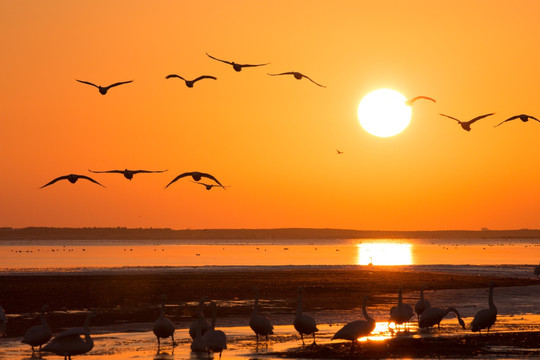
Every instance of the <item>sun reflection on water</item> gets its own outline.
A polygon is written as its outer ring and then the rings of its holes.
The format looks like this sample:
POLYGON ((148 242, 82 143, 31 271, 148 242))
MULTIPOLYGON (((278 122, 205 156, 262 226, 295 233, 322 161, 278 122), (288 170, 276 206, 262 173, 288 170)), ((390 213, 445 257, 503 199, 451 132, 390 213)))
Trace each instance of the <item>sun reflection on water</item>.
POLYGON ((358 249, 358 265, 412 265, 412 244, 381 243, 362 243, 357 245, 358 249))

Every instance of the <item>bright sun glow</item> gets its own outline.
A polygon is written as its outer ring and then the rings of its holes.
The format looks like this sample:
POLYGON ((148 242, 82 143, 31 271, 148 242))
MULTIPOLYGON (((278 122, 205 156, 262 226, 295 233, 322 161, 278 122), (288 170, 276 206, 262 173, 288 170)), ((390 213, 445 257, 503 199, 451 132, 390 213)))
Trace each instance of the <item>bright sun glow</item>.
POLYGON ((358 118, 361 125, 368 133, 381 137, 387 137, 395 135, 403 131, 409 125, 411 116, 411 107, 406 104, 406 98, 400 93, 394 90, 388 89, 379 89, 369 93, 363 98, 358 107, 358 118))
POLYGON ((411 251, 412 245, 410 244, 382 243, 363 243, 358 245, 358 265, 365 265, 371 264, 376 265, 412 265, 412 255, 411 251))

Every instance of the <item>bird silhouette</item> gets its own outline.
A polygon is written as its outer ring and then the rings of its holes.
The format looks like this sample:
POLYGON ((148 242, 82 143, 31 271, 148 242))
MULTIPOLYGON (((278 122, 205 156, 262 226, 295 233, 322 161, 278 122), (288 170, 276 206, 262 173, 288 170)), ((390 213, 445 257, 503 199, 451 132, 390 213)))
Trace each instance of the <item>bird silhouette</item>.
POLYGON ((459 323, 463 329, 466 329, 465 324, 460 315, 458 311, 455 307, 449 307, 445 309, 435 308, 428 308, 423 311, 419 317, 419 328, 426 328, 428 331, 430 327, 437 325, 440 330, 440 323, 445 316, 451 312, 455 313, 457 317, 459 323))
POLYGON ((303 313, 302 304, 302 295, 303 291, 302 287, 299 287, 298 291, 297 308, 295 317, 293 323, 294 327, 301 336, 302 342, 305 346, 303 335, 313 335, 313 342, 315 345, 315 333, 320 330, 317 328, 315 320, 310 316, 303 313))
POLYGON ((323 85, 316 82, 309 77, 299 72, 290 71, 290 72, 277 73, 275 74, 268 73, 268 75, 272 76, 289 75, 293 75, 295 79, 300 80, 303 78, 305 78, 309 80, 313 83, 320 87, 326 88, 324 87, 327 87, 323 85))
POLYGON ((520 114, 520 115, 513 116, 494 126, 495 127, 499 126, 506 122, 514 120, 519 119, 523 122, 528 122, 530 118, 531 119, 536 120, 534 121, 540 122, 540 120, 539 120, 533 116, 528 115, 524 114, 520 114))
POLYGON ((39 351, 41 352, 43 344, 47 343, 51 338, 52 334, 51 330, 46 320, 46 314, 49 315, 48 306, 44 304, 41 308, 41 313, 40 318, 41 324, 33 326, 27 329, 21 341, 23 343, 30 345, 32 348, 32 355, 35 351, 34 347, 39 346, 39 351))
POLYGON ((93 86, 97 88, 98 88, 100 94, 104 95, 107 94, 108 90, 112 88, 120 85, 129 83, 133 82, 133 80, 120 82, 115 83, 108 86, 103 87, 92 83, 87 81, 79 80, 75 80, 81 83, 93 86))
POLYGON ((494 115, 496 113, 488 113, 490 114, 486 114, 478 116, 470 120, 465 122, 463 121, 461 121, 451 116, 443 114, 439 114, 441 115, 454 120, 458 122, 459 124, 464 130, 469 131, 471 130, 471 125, 475 122, 479 120, 488 116, 494 115))
POLYGON ((427 285, 422 285, 420 292, 420 298, 415 305, 414 309, 417 315, 419 321, 420 315, 427 309, 431 307, 431 305, 429 301, 424 298, 424 290, 426 286, 427 285))
POLYGON ((219 352, 221 360, 222 351, 227 348, 227 340, 226 335, 223 331, 219 330, 215 330, 216 319, 217 311, 217 306, 215 302, 211 301, 210 304, 212 311, 212 321, 209 329, 202 337, 203 342, 205 347, 208 352, 212 351, 215 352, 219 352))
POLYGON ((339 155, 343 154, 343 151, 341 151, 338 149, 336 149, 336 153, 339 155))
POLYGON ((217 80, 217 78, 213 76, 208 75, 204 75, 200 76, 195 79, 191 80, 187 80, 181 76, 180 76, 176 74, 171 74, 166 76, 166 79, 174 78, 178 78, 184 80, 187 87, 192 88, 193 88, 195 82, 196 82, 203 79, 212 79, 217 80))
POLYGON ((397 306, 393 306, 390 311, 390 318, 389 323, 394 322, 396 326, 408 323, 410 319, 414 314, 411 306, 402 302, 402 290, 403 289, 399 288, 398 295, 398 302, 397 306))
POLYGON ((209 184, 201 182, 192 181, 192 182, 203 186, 207 189, 205 190, 210 190, 215 187, 222 187, 225 191, 225 188, 228 186, 223 186, 215 184, 209 184))
POLYGON ((174 339, 175 326, 171 320, 165 317, 165 303, 167 298, 166 295, 163 295, 161 305, 159 318, 154 322, 152 330, 156 337, 158 342, 158 349, 160 346, 160 338, 166 338, 171 337, 173 346, 176 346, 177 344, 174 339))
POLYGON ((367 336, 374 330, 376 325, 376 321, 368 315, 366 308, 367 304, 368 297, 364 295, 363 300, 362 308, 363 314, 366 320, 357 320, 349 323, 344 326, 338 331, 334 335, 331 340, 338 339, 349 340, 352 342, 351 347, 357 342, 359 338, 367 336))
POLYGON ((92 318, 96 317, 96 312, 91 312, 86 317, 83 328, 74 328, 66 330, 57 335, 54 339, 43 348, 43 351, 50 352, 60 356, 64 356, 64 360, 71 360, 71 356, 76 355, 84 354, 92 350, 94 343, 90 335, 89 325, 92 318), (81 339, 81 335, 84 335, 85 339, 81 339))
POLYGON ((540 280, 540 264, 537 266, 536 266, 533 272, 540 280))
POLYGON ((196 319, 190 324, 189 333, 190 337, 194 340, 196 337, 197 331, 200 330, 201 336, 208 330, 210 326, 206 320, 203 313, 203 309, 204 303, 209 301, 209 298, 207 296, 203 296, 200 300, 198 305, 198 309, 196 315, 195 314, 196 319))
POLYGON ((72 184, 76 183, 79 179, 85 179, 90 181, 103 187, 106 187, 101 184, 95 180, 87 176, 74 174, 68 174, 70 175, 61 176, 54 179, 48 183, 40 187, 43 188, 53 184, 58 181, 63 180, 67 180, 72 184))
POLYGON ((474 332, 478 331, 480 334, 482 329, 487 329, 487 334, 492 326, 496 322, 497 316, 497 309, 493 301, 493 291, 494 283, 490 281, 489 286, 489 293, 488 300, 489 308, 481 310, 476 314, 471 324, 471 330, 474 332))
POLYGON ((6 325, 8 321, 4 310, 2 306, 0 306, 0 338, 6 336, 6 325))
POLYGON ((126 179, 131 180, 135 174, 142 173, 161 173, 166 171, 168 170, 160 170, 156 171, 146 170, 127 170, 129 169, 121 170, 117 170, 97 171, 91 170, 89 169, 90 172, 95 173, 118 173, 123 175, 126 179))
POLYGON ((264 316, 259 314, 258 309, 259 293, 259 289, 256 287, 254 287, 255 294, 255 298, 254 305, 249 324, 250 328, 255 332, 256 336, 257 342, 259 341, 259 335, 267 337, 265 338, 268 343, 268 335, 273 334, 273 326, 270 320, 264 316))
POLYGON ((176 177, 168 184, 167 184, 165 188, 169 187, 172 184, 178 180, 182 178, 187 176, 191 176, 193 180, 198 181, 199 181, 204 177, 210 179, 214 181, 218 184, 225 189, 225 187, 213 176, 207 173, 204 173, 195 171, 193 172, 186 172, 181 174, 176 177))
POLYGON ((217 58, 212 56, 207 53, 206 54, 207 56, 215 60, 231 65, 235 71, 239 72, 245 67, 255 67, 268 65, 270 63, 258 64, 240 64, 233 62, 228 61, 220 59, 217 58))
POLYGON ((430 97, 424 96, 417 96, 415 97, 405 101, 405 104, 409 106, 412 106, 417 100, 422 99, 429 100, 433 102, 436 102, 436 100, 430 97))

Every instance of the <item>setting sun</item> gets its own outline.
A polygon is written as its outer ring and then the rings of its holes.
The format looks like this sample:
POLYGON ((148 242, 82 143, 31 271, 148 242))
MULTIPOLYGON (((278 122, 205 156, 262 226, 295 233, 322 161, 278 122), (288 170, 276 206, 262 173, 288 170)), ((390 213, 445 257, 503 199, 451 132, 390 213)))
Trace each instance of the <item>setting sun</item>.
POLYGON ((363 98, 358 107, 358 118, 363 128, 370 134, 381 137, 388 137, 398 134, 404 130, 409 124, 411 116, 411 108, 406 105, 406 98, 400 93, 394 90, 388 89, 379 89, 371 92, 363 98))
POLYGON ((363 243, 358 245, 358 265, 366 265, 370 264, 375 265, 411 265, 412 261, 411 244, 380 243, 363 243))

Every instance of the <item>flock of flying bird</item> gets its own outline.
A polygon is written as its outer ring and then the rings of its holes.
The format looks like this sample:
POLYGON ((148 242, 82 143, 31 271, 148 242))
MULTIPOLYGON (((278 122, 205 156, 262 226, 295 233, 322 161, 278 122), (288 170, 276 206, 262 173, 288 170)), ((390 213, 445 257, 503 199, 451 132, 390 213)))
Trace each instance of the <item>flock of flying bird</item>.
MULTIPOLYGON (((186 176, 191 176, 198 183, 203 176, 213 181, 217 184, 199 183, 209 190, 216 186, 225 189, 225 187, 212 175, 195 171, 196 172, 186 172, 179 175, 170 182, 167 187, 179 179, 186 176)), ((84 179, 104 187, 101 183, 90 177, 85 175, 73 174, 59 176, 41 187, 42 188, 53 184, 61 180, 67 180, 71 183, 75 183, 80 179, 84 179)), ((235 71, 239 72, 244 68, 257 67, 269 65, 271 63, 251 64, 241 64, 231 61, 220 59, 206 53, 209 58, 232 66, 235 71)), ((99 94, 106 95, 110 89, 122 85, 132 83, 133 80, 117 82, 106 86, 98 85, 88 81, 80 80, 76 79, 78 82, 98 88, 99 94)), ((160 173, 167 170, 152 171, 148 170, 127 170, 91 171, 89 172, 98 173, 119 173, 124 175, 127 179, 131 180, 134 174, 141 173, 160 173)), ((440 115, 456 121, 466 131, 471 131, 471 125, 481 119, 494 115, 494 113, 484 114, 467 121, 462 121, 454 117, 441 113, 440 115)), ((192 80, 188 80, 181 76, 176 74, 170 74, 165 77, 166 79, 177 78, 183 80, 188 88, 193 88, 196 82, 206 79, 217 80, 216 76, 208 75, 202 75, 192 80)), ((266 73, 270 76, 275 76, 290 75, 299 80, 306 78, 314 84, 320 87, 326 87, 307 76, 299 72, 293 71, 278 73, 266 73)), ((518 119, 524 122, 531 120, 540 121, 536 117, 525 114, 521 114, 510 117, 494 127, 499 126, 506 122, 518 119)), ((420 99, 430 100, 436 102, 433 98, 425 96, 418 96, 405 101, 408 106, 412 106, 414 102, 420 99)), ((337 150, 337 154, 343 154, 343 151, 337 150)))
MULTIPOLYGON (((37 346, 39 352, 43 351, 51 352, 70 360, 71 356, 87 353, 93 348, 94 343, 90 335, 89 325, 92 318, 96 316, 95 312, 88 313, 83 328, 74 328, 63 331, 52 339, 52 332, 46 320, 49 310, 47 305, 43 305, 41 311, 41 324, 29 327, 20 341, 31 346, 33 356, 37 346)), ((190 347, 193 352, 209 352, 219 353, 221 358, 222 351, 227 349, 227 337, 224 331, 215 329, 216 324, 217 304, 205 296, 200 299, 195 319, 190 325, 189 334, 192 340, 190 347), (210 302, 212 317, 210 325, 203 315, 203 307, 206 302, 210 302)), ((444 317, 451 312, 455 313, 460 326, 466 330, 465 324, 458 311, 455 307, 440 308, 432 307, 429 301, 424 298, 424 286, 420 292, 420 298, 413 307, 402 300, 402 288, 398 289, 398 303, 390 309, 390 316, 388 323, 394 323, 396 327, 408 324, 416 312, 418 319, 418 328, 428 330, 436 325, 440 331, 440 324, 444 317)), ((359 339, 370 335, 376 327, 376 321, 367 312, 367 302, 370 296, 363 296, 362 310, 365 320, 357 320, 347 323, 333 335, 332 340, 339 339, 351 341, 351 348, 356 345, 359 339)), ((299 334, 304 345, 304 335, 313 337, 313 344, 315 344, 315 333, 319 330, 313 317, 303 312, 302 300, 303 290, 301 286, 298 290, 297 307, 293 323, 294 328, 299 334)), ((489 307, 478 312, 470 324, 470 329, 474 332, 480 332, 485 329, 489 332, 497 318, 497 309, 493 300, 493 292, 494 284, 490 281, 489 286, 488 303, 489 307)), ((259 288, 254 287, 255 296, 253 310, 248 324, 255 334, 257 343, 259 342, 259 336, 264 337, 268 343, 269 335, 274 334, 272 322, 266 317, 259 313, 259 288)), ((171 338, 173 347, 178 345, 174 338, 175 326, 173 322, 165 316, 165 306, 167 297, 163 294, 160 309, 160 314, 153 324, 152 329, 158 344, 158 352, 161 345, 161 339, 171 338)), ((5 334, 7 320, 3 308, 0 306, 0 337, 5 334)))

